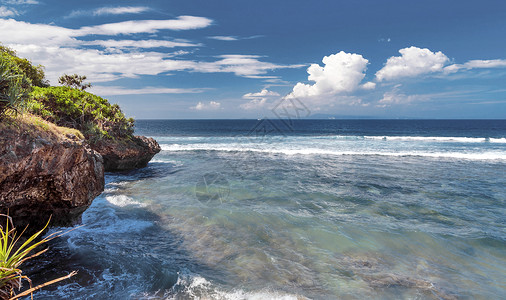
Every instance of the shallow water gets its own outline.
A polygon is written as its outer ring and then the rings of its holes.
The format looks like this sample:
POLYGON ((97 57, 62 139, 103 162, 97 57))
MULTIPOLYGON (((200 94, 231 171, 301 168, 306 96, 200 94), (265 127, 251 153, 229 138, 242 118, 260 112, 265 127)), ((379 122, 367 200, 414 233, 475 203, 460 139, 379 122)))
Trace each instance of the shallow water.
POLYGON ((108 174, 106 190, 83 215, 84 226, 76 229, 52 244, 50 252, 33 269, 33 279, 38 282, 76 269, 80 272, 74 279, 37 293, 37 299, 69 298, 76 299, 266 299, 330 299, 498 299, 506 297, 506 171, 506 122, 486 123, 447 123, 444 131, 432 124, 406 123, 401 127, 394 123, 361 125, 357 122, 308 121, 290 132, 249 135, 252 121, 214 121, 213 126, 202 127, 202 121, 139 121, 138 133, 156 137, 163 149, 145 169, 122 174, 108 174), (343 134, 343 127, 350 128, 349 134, 343 134))

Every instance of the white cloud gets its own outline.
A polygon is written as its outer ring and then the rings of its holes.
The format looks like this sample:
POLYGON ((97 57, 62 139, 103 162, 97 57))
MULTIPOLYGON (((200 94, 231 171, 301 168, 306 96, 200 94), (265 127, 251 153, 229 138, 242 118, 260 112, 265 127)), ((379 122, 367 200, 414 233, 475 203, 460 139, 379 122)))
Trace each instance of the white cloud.
POLYGON ((98 35, 116 35, 123 34, 146 33, 154 33, 160 30, 185 30, 205 28, 212 24, 212 20, 204 17, 186 16, 180 16, 176 19, 166 20, 136 20, 92 26, 83 27, 75 31, 75 36, 98 35))
POLYGON ((96 94, 101 96, 124 95, 132 95, 155 94, 174 94, 197 93, 201 93, 205 91, 205 89, 201 89, 193 88, 189 89, 173 88, 148 87, 137 89, 132 89, 126 88, 119 86, 92 86, 91 91, 96 94))
POLYGON ((133 14, 137 14, 152 10, 148 7, 142 6, 119 6, 117 7, 104 7, 93 10, 74 10, 67 16, 64 18, 71 18, 81 16, 95 16, 110 15, 133 14))
POLYGON ((46 75, 51 82, 55 83, 58 77, 65 73, 70 74, 74 73, 86 75, 92 83, 111 81, 123 78, 133 78, 143 75, 157 75, 163 73, 178 71, 209 73, 232 73, 238 76, 256 78, 276 78, 265 75, 268 71, 285 68, 296 68, 302 65, 280 65, 268 62, 262 61, 260 56, 250 55, 224 55, 216 57, 213 61, 202 61, 175 59, 174 57, 189 52, 176 52, 172 53, 157 51, 139 52, 138 48, 179 47, 196 47, 201 45, 185 40, 146 40, 136 41, 127 39, 117 40, 110 39, 102 40, 93 40, 90 36, 86 36, 86 40, 80 40, 81 36, 107 32, 113 35, 144 31, 149 32, 163 28, 179 29, 196 27, 209 25, 212 21, 205 18, 183 16, 173 20, 149 21, 133 21, 72 29, 62 27, 54 25, 35 24, 9 19, 0 19, 0 40, 3 44, 16 50, 21 57, 25 57, 37 64, 43 64, 46 68, 46 75), (84 46, 97 45, 106 49, 91 49, 84 46), (125 24, 129 25, 125 27, 119 26, 125 24))
POLYGON ((211 101, 207 103, 202 102, 198 102, 198 104, 194 106, 190 107, 190 109, 195 110, 200 110, 198 111, 207 110, 216 110, 220 109, 221 105, 221 103, 215 101, 211 101))
POLYGON ((240 108, 247 110, 259 109, 264 107, 268 104, 268 100, 269 98, 278 97, 281 95, 280 94, 276 92, 267 90, 268 89, 263 89, 259 92, 253 93, 248 93, 242 96, 243 99, 247 99, 251 100, 247 102, 240 105, 240 108))
POLYGON ((506 59, 495 59, 493 60, 471 60, 463 64, 455 64, 445 67, 444 70, 445 73, 454 73, 459 71, 463 69, 468 70, 472 69, 495 68, 506 68, 506 59))
POLYGON ((300 82, 295 85, 292 92, 286 97, 291 98, 306 98, 310 97, 317 98, 322 98, 340 94, 352 92, 358 88, 360 83, 365 76, 368 60, 357 54, 346 53, 342 51, 329 56, 325 56, 322 61, 324 65, 323 67, 317 64, 312 64, 307 70, 309 75, 308 80, 316 82, 312 85, 306 84, 300 82))
POLYGON ((267 104, 267 98, 260 98, 258 99, 254 99, 246 103, 241 104, 239 107, 246 110, 253 110, 262 108, 266 106, 267 104))
POLYGON ((105 7, 97 9, 93 11, 93 15, 110 15, 129 14, 137 14, 148 11, 151 9, 149 7, 139 6, 125 6, 123 7, 105 7))
POLYGON ((370 90, 375 89, 376 85, 376 83, 372 82, 367 82, 365 83, 361 85, 360 84, 360 88, 366 90, 370 90))
POLYGON ((12 17, 18 15, 18 12, 14 9, 3 6, 0 6, 0 18, 5 17, 12 17))
POLYGON ((429 100, 436 96, 441 96, 444 94, 421 94, 407 95, 401 91, 400 87, 403 85, 398 84, 393 87, 391 91, 388 91, 383 94, 383 99, 379 100, 376 106, 381 107, 388 107, 394 105, 405 104, 409 104, 414 102, 425 101, 429 100))
POLYGON ((233 73, 238 76, 249 77, 261 75, 266 73, 272 70, 286 68, 298 68, 304 65, 279 65, 267 62, 259 61, 260 56, 250 55, 219 55, 220 60, 213 62, 197 62, 193 69, 195 71, 206 73, 213 73, 217 72, 222 73, 233 73))
POLYGON ((269 69, 293 67, 272 64, 249 58, 244 59, 238 58, 236 64, 232 66, 222 59, 214 62, 200 62, 189 60, 183 60, 169 59, 174 54, 157 52, 109 52, 93 49, 82 49, 66 47, 10 44, 22 57, 26 57, 38 64, 46 66, 46 75, 51 82, 56 82, 57 78, 64 73, 70 74, 74 73, 85 74, 91 83, 110 81, 122 78, 134 78, 140 75, 157 75, 163 73, 175 71, 184 71, 210 73, 233 73, 239 76, 246 74, 263 74, 269 69))
POLYGON ((199 44, 188 42, 171 41, 161 40, 116 40, 110 39, 108 40, 96 40, 83 43, 85 45, 97 45, 102 46, 106 48, 152 48, 163 47, 167 48, 182 47, 197 47, 202 45, 199 44))
POLYGON ((237 41, 238 39, 237 37, 233 36, 210 36, 207 38, 212 39, 223 41, 237 41))
POLYGON ((223 41, 236 41, 241 40, 254 39, 264 37, 263 35, 254 35, 252 36, 241 37, 235 36, 209 36, 206 38, 211 39, 223 41))
POLYGON ((53 25, 39 24, 33 24, 21 21, 17 21, 13 19, 0 19, 0 40, 5 45, 22 44, 27 45, 32 44, 40 46, 45 45, 72 45, 77 43, 77 40, 73 36, 74 30, 53 25))
POLYGON ((39 4, 39 1, 33 0, 4 0, 3 3, 13 5, 32 5, 39 4))
POLYGON ((441 52, 433 52, 426 48, 423 49, 413 46, 408 48, 400 49, 399 52, 402 56, 390 57, 386 62, 385 66, 376 73, 376 78, 378 81, 389 80, 393 80, 408 77, 414 77, 430 73, 443 71, 444 65, 449 61, 448 57, 441 52))
POLYGON ((248 93, 244 95, 243 96, 244 99, 255 99, 259 97, 267 97, 280 96, 280 94, 276 92, 267 90, 268 89, 263 89, 259 92, 255 93, 248 93))

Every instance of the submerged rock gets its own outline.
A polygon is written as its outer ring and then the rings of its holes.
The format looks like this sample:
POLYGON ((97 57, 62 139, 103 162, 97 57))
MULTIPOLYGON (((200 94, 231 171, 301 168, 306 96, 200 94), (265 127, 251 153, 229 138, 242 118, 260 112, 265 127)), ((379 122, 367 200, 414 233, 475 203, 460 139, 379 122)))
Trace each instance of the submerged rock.
POLYGON ((136 136, 128 140, 121 140, 117 141, 103 140, 91 145, 92 149, 93 149, 101 154, 104 160, 105 171, 123 171, 146 167, 151 158, 161 150, 160 146, 153 138, 149 138, 142 136, 136 136))
POLYGON ((52 215, 51 225, 58 226, 75 224, 80 221, 80 216, 91 204, 93 199, 104 190, 104 173, 103 160, 100 154, 90 148, 83 142, 81 134, 76 130, 60 127, 32 116, 25 116, 7 123, 0 123, 0 212, 12 216, 16 226, 20 229, 29 223, 32 230, 40 229, 52 215))

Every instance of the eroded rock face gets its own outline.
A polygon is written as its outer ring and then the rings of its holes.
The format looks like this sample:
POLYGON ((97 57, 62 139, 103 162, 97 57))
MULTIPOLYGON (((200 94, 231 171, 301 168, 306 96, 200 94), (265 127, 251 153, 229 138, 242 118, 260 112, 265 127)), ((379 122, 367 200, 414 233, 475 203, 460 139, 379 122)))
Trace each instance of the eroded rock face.
POLYGON ((161 150, 160 146, 153 138, 149 138, 142 136, 135 136, 131 141, 125 142, 121 142, 101 141, 92 145, 92 149, 93 149, 101 154, 104 160, 105 171, 123 171, 146 167, 151 158, 161 150))
POLYGON ((43 130, 20 130, 15 128, 1 128, 0 137, 0 212, 12 216, 16 227, 22 228, 29 223, 32 230, 40 229, 47 221, 52 214, 51 226, 68 226, 80 221, 81 214, 104 189, 104 170, 102 157, 73 135, 65 135, 43 130))

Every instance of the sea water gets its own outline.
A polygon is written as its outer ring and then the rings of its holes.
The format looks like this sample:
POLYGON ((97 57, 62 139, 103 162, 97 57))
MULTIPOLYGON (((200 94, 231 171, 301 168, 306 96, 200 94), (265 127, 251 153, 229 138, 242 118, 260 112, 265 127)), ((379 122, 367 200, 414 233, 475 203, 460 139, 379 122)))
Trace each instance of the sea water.
POLYGON ((78 270, 78 276, 35 293, 36 299, 397 299, 505 299, 506 292, 506 120, 272 120, 137 120, 136 133, 153 137, 160 143, 162 150, 144 169, 129 172, 106 174, 106 189, 83 215, 83 226, 52 242, 50 251, 37 261, 30 274, 35 284, 78 270))

